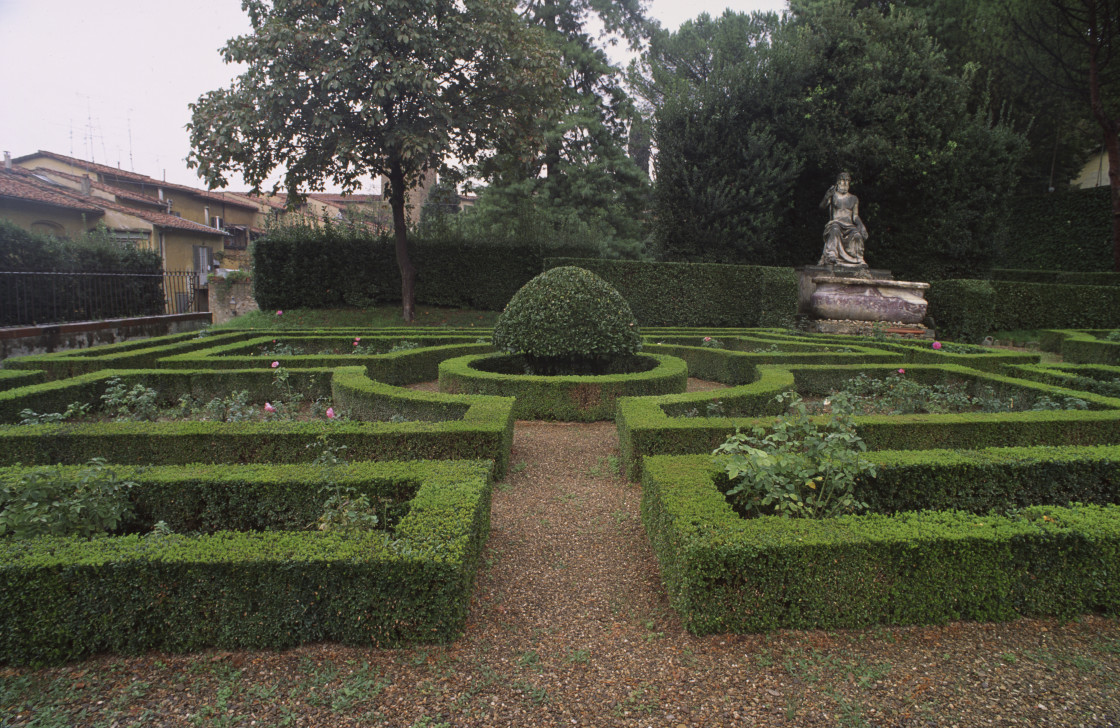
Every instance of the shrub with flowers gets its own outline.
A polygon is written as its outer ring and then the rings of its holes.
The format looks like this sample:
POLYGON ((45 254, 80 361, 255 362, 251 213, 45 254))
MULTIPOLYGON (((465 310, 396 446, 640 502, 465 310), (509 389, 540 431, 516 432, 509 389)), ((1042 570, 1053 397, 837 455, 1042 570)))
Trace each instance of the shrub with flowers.
POLYGON ((720 349, 724 348, 723 342, 710 336, 705 336, 701 341, 701 346, 707 348, 713 348, 720 349))
POLYGON ((813 421, 799 395, 791 391, 777 396, 778 402, 789 402, 790 412, 779 417, 771 428, 755 425, 749 434, 737 431, 715 450, 714 454, 731 481, 731 488, 724 494, 744 515, 775 515, 787 517, 827 518, 866 510, 867 504, 857 499, 854 490, 856 479, 863 474, 876 475, 874 464, 860 456, 867 450, 851 419, 851 410, 842 394, 834 397, 834 414, 823 424, 813 421))

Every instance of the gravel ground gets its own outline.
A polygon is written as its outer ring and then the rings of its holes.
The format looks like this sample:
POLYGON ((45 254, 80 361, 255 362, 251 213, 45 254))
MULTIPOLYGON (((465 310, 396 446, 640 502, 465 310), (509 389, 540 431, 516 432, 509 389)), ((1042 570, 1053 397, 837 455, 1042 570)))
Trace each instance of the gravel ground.
POLYGON ((1051 726, 1120 726, 1120 622, 1091 615, 1072 622, 1025 620, 1000 624, 957 623, 933 627, 695 637, 683 630, 662 589, 655 560, 639 520, 640 488, 617 477, 617 438, 613 424, 517 422, 509 478, 495 487, 491 533, 464 637, 450 645, 386 651, 319 644, 283 652, 213 652, 187 656, 152 654, 135 658, 106 657, 39 671, 0 668, 0 726, 429 726, 1051 726))

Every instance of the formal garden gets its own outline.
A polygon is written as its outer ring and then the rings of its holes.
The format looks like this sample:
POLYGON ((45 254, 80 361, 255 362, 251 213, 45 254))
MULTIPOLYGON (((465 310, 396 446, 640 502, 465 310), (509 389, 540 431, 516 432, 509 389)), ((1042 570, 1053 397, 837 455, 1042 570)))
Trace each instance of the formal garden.
MULTIPOLYGON (((255 314, 209 330, 7 360, 0 372, 2 651, 6 700, 26 706, 13 724, 150 715, 154 695, 183 707, 183 724, 239 724, 254 720, 348 724, 346 716, 393 725, 458 725, 493 719, 631 724, 732 724, 739 713, 778 722, 931 725, 972 679, 1067 682, 1089 676, 1093 687, 1062 698, 1070 722, 1108 719, 1115 703, 1120 547, 1120 332, 1107 328, 1043 330, 1033 350, 918 338, 812 334, 785 326, 639 326, 629 304, 610 283, 583 268, 559 265, 523 286, 498 318, 480 313, 479 324, 366 328, 305 309, 255 314), (81 697, 107 688, 73 676, 119 674, 122 664, 135 671, 115 713, 89 707, 81 697), (920 656, 943 682, 926 697, 898 697, 911 676, 894 666, 920 656), (680 689, 707 671, 744 681, 719 701, 707 676, 698 701, 680 689), (169 683, 168 664, 189 668, 193 690, 225 690, 225 697, 189 697, 169 683), (1002 645, 981 671, 952 662, 986 654, 993 634, 1002 645), (274 681, 250 676, 257 662, 282 664, 274 681), (589 708, 584 695, 604 695, 609 707, 589 708), (899 679, 884 703, 875 687, 899 679)), ((1035 715, 1040 704, 1015 702, 1012 714, 1035 715)))

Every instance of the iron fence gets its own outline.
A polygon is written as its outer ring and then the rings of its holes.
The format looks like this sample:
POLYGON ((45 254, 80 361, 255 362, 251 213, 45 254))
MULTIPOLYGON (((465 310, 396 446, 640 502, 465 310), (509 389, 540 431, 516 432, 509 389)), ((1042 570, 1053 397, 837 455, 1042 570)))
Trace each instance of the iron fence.
POLYGON ((50 272, 0 272, 0 326, 33 325, 194 312, 208 310, 205 299, 206 290, 198 288, 198 275, 192 271, 166 271, 148 274, 130 273, 50 272))

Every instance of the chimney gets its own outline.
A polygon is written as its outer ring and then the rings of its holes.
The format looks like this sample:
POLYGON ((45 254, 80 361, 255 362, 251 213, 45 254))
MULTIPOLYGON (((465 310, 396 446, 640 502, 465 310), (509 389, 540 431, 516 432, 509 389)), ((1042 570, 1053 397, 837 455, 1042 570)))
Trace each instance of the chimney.
POLYGON ((81 182, 81 186, 82 194, 87 195, 91 195, 91 178, 87 175, 83 175, 81 182))
POLYGON ((10 153, 6 150, 4 153, 4 166, 5 170, 12 170, 12 162, 10 153))

